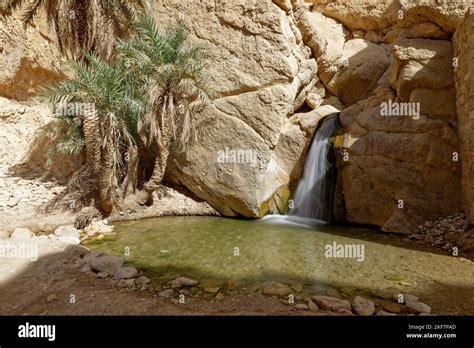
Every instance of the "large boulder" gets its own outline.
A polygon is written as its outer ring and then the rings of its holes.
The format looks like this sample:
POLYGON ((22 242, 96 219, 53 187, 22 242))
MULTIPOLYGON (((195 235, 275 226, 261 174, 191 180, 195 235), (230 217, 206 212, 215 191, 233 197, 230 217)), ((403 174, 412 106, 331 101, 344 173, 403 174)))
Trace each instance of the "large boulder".
POLYGON ((299 32, 292 24, 292 19, 281 7, 269 0, 252 2, 237 2, 230 0, 216 2, 210 0, 199 1, 159 0, 155 16, 161 23, 177 18, 180 14, 186 16, 193 39, 207 45, 213 54, 213 61, 209 68, 210 83, 220 95, 199 115, 208 122, 201 128, 197 141, 189 144, 186 153, 175 153, 169 164, 168 178, 184 185, 225 215, 232 216, 238 214, 253 217, 263 216, 268 210, 276 193, 278 202, 285 199, 282 195, 290 177, 297 177, 294 172, 302 153, 292 154, 292 158, 278 156, 287 156, 288 152, 279 150, 283 134, 292 133, 299 149, 304 149, 309 139, 291 125, 287 116, 299 110, 294 110, 294 102, 306 85, 313 81, 317 72, 316 62, 311 56, 311 52, 299 38, 299 32), (279 175, 269 180, 268 175, 280 162, 286 162, 278 170, 279 175))
POLYGON ((352 105, 359 101, 367 98, 376 86, 380 78, 388 68, 390 64, 388 53, 383 47, 362 39, 355 39, 346 42, 344 46, 344 59, 347 59, 346 67, 337 72, 327 86, 329 91, 339 97, 346 106, 352 105))

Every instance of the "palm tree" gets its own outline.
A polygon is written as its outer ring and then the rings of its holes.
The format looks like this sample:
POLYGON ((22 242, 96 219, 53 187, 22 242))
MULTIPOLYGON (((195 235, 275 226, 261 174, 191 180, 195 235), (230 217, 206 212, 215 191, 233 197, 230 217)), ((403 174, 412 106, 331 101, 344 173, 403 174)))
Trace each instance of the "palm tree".
POLYGON ((54 31, 60 52, 71 59, 83 58, 83 52, 92 52, 107 60, 113 56, 114 38, 127 36, 132 28, 131 23, 136 20, 137 15, 151 9, 151 2, 147 0, 0 0, 0 12, 11 14, 17 10, 21 10, 23 22, 30 24, 42 9, 46 16, 47 21, 54 31))
POLYGON ((120 178, 125 175, 124 154, 130 149, 136 147, 135 135, 137 113, 141 110, 133 106, 142 102, 133 101, 133 81, 129 81, 133 76, 126 73, 126 67, 119 63, 109 64, 95 55, 85 54, 85 62, 68 62, 75 73, 72 78, 43 88, 42 94, 55 108, 59 105, 73 105, 78 106, 73 113, 60 113, 63 120, 67 119, 66 130, 69 124, 79 125, 83 147, 73 147, 75 143, 71 142, 66 144, 77 151, 85 151, 87 160, 82 170, 87 172, 88 177, 97 178, 100 194, 100 206, 105 213, 111 213, 117 199, 120 178))
POLYGON ((119 59, 123 60, 128 67, 130 73, 140 75, 141 94, 147 97, 147 106, 139 115, 137 122, 137 132, 143 145, 151 152, 155 154, 153 173, 140 192, 136 196, 136 202, 142 205, 150 201, 152 193, 157 189, 163 180, 171 148, 183 150, 190 140, 196 138, 196 127, 199 123, 197 116, 199 112, 212 96, 212 92, 208 85, 204 70, 209 61, 210 55, 206 46, 188 43, 188 32, 184 21, 179 21, 163 30, 159 29, 155 21, 145 18, 136 23, 136 35, 125 41, 119 40, 117 51, 119 59))

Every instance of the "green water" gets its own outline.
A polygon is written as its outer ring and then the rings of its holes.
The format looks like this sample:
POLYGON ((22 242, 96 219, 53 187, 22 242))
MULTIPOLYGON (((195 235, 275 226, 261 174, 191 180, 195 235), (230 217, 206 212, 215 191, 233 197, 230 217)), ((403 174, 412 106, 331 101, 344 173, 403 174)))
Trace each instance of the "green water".
POLYGON ((386 289, 395 289, 418 295, 438 312, 474 314, 474 266, 470 261, 425 248, 414 248, 412 242, 404 243, 398 237, 388 236, 376 230, 336 226, 306 227, 291 225, 272 224, 264 221, 252 221, 211 217, 163 217, 133 222, 117 223, 115 227, 117 234, 115 240, 88 243, 89 247, 115 255, 122 255, 129 250, 130 255, 125 257, 126 261, 143 271, 156 282, 164 282, 179 276, 188 276, 199 280, 201 284, 225 287, 229 282, 245 289, 253 288, 258 290, 263 282, 270 280, 311 289, 316 293, 323 293, 328 288, 336 288, 343 292, 371 293, 386 289), (339 244, 364 245, 364 260, 359 262, 356 258, 332 258, 325 255, 326 245, 339 244))

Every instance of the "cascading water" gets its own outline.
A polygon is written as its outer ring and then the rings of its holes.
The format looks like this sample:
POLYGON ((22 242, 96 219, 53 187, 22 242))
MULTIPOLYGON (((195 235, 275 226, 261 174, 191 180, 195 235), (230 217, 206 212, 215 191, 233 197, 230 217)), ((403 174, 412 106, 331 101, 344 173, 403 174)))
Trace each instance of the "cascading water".
POLYGON ((307 155, 302 175, 293 198, 293 207, 289 212, 289 216, 327 221, 331 221, 332 195, 334 179, 334 164, 330 157, 333 156, 330 139, 338 125, 338 113, 325 118, 317 129, 307 155))

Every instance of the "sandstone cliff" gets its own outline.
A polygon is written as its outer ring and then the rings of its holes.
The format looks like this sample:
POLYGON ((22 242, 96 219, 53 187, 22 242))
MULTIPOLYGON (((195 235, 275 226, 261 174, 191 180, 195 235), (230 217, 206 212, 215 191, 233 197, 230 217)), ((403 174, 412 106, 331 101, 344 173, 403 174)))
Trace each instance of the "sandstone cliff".
MULTIPOLYGON (((185 186, 225 215, 259 217, 270 212, 284 211, 289 195, 299 178, 307 147, 319 120, 326 115, 339 111, 342 128, 338 139, 340 184, 346 220, 350 222, 377 225, 386 231, 407 233, 422 222, 459 211, 464 208, 472 220, 471 155, 469 150, 472 79, 468 62, 472 60, 472 14, 464 19, 470 3, 465 1, 405 0, 326 1, 274 0, 251 1, 215 0, 196 1, 158 0, 154 17, 163 23, 184 16, 188 22, 193 39, 208 45, 214 57, 209 70, 213 87, 220 94, 200 116, 207 121, 196 142, 184 153, 175 153, 170 162, 168 179, 185 186), (381 117, 381 105, 388 102, 420 104, 419 114, 409 117, 381 117), (237 150, 253 155, 242 161, 219 161, 219 155, 237 150), (460 67, 452 65, 456 57, 460 67)), ((23 28, 15 18, 0 22, 0 96, 22 100, 32 97, 38 85, 64 77, 57 52, 47 30, 40 25, 36 28, 23 28)))

